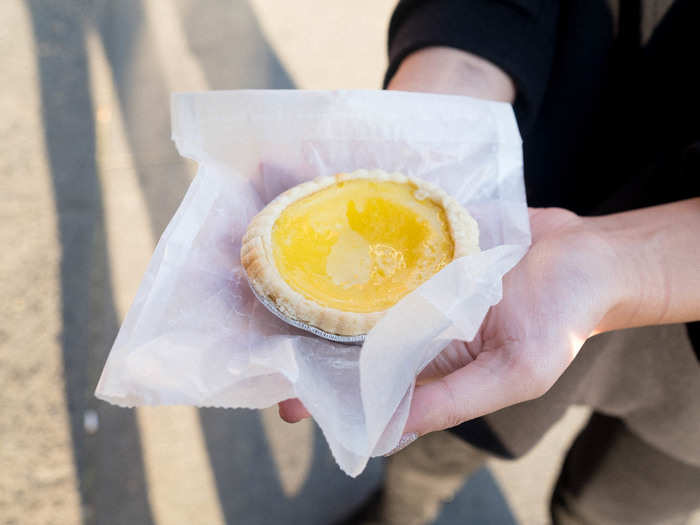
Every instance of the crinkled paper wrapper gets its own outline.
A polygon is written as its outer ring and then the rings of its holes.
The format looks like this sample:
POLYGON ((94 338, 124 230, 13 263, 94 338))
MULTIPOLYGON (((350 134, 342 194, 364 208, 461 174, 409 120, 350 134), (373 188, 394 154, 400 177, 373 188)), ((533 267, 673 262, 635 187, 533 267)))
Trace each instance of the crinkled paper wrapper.
POLYGON ((353 477, 361 473, 370 457, 385 454, 397 445, 405 424, 417 374, 452 340, 472 340, 490 306, 500 301, 502 276, 528 251, 530 234, 522 171, 521 141, 511 105, 455 96, 379 91, 241 91, 174 94, 171 102, 173 136, 180 154, 199 163, 198 173, 156 247, 136 297, 116 338, 95 393, 99 398, 121 406, 160 405, 264 408, 291 397, 299 397, 321 428, 340 468, 353 477), (389 310, 367 337, 363 347, 331 342, 284 324, 261 305, 250 292, 239 258, 242 237, 251 218, 282 190, 319 176, 362 169, 378 168, 423 178, 443 188, 469 210, 479 224, 481 253, 456 260, 389 310))

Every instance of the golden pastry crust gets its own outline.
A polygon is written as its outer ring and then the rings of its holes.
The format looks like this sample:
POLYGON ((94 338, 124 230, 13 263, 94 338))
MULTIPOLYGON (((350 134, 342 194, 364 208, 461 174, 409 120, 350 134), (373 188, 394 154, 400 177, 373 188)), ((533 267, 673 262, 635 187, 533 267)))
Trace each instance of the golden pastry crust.
POLYGON ((272 239, 273 226, 280 215, 289 205, 309 195, 339 182, 360 179, 413 184, 429 199, 443 208, 454 245, 453 260, 480 251, 478 243, 479 232, 477 223, 459 203, 439 188, 425 181, 407 177, 399 173, 390 173, 380 170, 358 170, 352 173, 321 177, 293 187, 279 195, 253 218, 242 240, 241 261, 250 282, 258 294, 271 300, 284 315, 316 327, 328 333, 345 336, 366 334, 384 314, 385 310, 367 313, 349 312, 321 305, 292 289, 279 272, 274 261, 272 239))

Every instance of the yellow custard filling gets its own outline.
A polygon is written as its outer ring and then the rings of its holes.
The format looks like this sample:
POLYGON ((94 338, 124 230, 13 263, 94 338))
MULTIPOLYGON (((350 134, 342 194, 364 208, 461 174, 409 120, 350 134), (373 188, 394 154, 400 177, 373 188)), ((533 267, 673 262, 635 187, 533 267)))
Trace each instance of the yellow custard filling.
POLYGON ((323 306, 351 312, 367 313, 385 310, 448 264, 453 258, 454 246, 443 207, 423 196, 416 186, 410 183, 353 179, 335 183, 289 205, 278 217, 272 229, 272 241, 274 262, 283 279, 297 292, 323 306))

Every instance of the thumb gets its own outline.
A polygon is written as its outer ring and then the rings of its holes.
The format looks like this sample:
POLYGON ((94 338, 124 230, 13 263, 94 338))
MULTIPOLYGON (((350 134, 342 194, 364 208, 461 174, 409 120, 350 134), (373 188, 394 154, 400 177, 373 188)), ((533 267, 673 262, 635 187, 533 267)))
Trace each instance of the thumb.
POLYGON ((510 405, 542 395, 549 385, 549 381, 542 381, 539 373, 532 373, 536 368, 526 363, 525 359, 520 357, 524 352, 514 357, 500 351, 480 353, 476 360, 457 370, 443 377, 416 387, 404 433, 420 436, 435 431, 452 427, 471 419, 485 415, 510 405))
POLYGON ((419 374, 417 380, 417 384, 421 385, 447 375, 454 371, 462 368, 475 359, 468 349, 467 345, 462 341, 454 340, 433 359, 419 374))

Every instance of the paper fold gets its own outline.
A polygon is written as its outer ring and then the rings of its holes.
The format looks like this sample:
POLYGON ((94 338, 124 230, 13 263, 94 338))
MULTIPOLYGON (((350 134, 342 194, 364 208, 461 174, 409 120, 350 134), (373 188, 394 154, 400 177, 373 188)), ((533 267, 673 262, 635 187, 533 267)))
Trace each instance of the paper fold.
POLYGON ((407 418, 416 374, 454 339, 471 340, 490 306, 501 300, 501 278, 525 253, 531 241, 523 181, 521 141, 510 105, 454 96, 378 91, 338 91, 322 92, 258 90, 175 94, 172 99, 173 137, 181 154, 199 162, 199 172, 158 244, 132 306, 125 319, 105 366, 95 395, 121 406, 184 404, 202 406, 264 408, 289 397, 299 397, 319 424, 340 467, 352 477, 362 472, 370 456, 384 454, 397 445, 407 418), (456 260, 393 307, 369 334, 363 348, 325 341, 282 323, 257 302, 247 286, 239 258, 240 240, 251 217, 282 190, 317 176, 351 171, 362 168, 400 172, 436 183, 466 207, 479 223, 482 253, 456 260))

